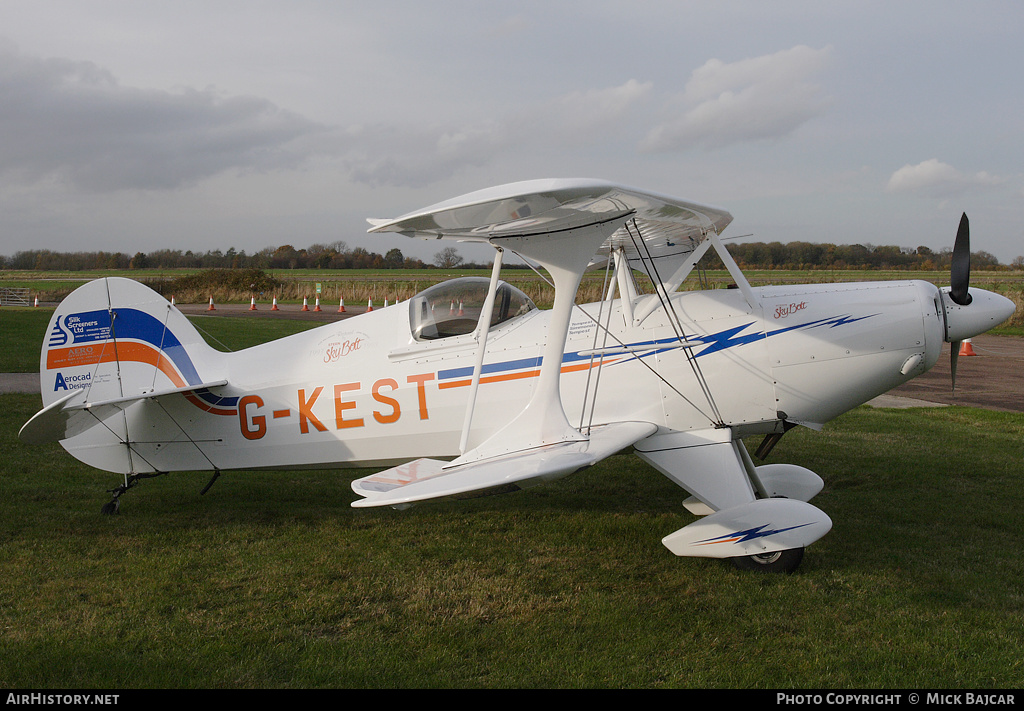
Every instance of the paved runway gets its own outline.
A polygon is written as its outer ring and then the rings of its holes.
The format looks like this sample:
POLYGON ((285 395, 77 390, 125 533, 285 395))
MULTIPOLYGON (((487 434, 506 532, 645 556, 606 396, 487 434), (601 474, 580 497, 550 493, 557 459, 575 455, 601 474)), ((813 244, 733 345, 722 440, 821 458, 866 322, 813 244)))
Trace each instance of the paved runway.
POLYGON ((13 393, 40 393, 40 388, 39 375, 36 373, 6 373, 0 375, 0 394, 13 393))
POLYGON ((891 391, 889 395, 948 405, 959 405, 1011 412, 1024 412, 1024 338, 984 335, 972 338, 971 345, 976 356, 958 356, 956 388, 952 389, 950 373, 950 345, 946 344, 938 362, 930 371, 891 391))

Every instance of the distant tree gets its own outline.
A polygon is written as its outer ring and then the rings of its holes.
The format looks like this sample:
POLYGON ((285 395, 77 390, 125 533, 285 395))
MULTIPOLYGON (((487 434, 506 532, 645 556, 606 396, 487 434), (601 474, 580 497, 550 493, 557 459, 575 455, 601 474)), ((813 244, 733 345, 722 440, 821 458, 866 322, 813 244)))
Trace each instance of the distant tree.
POLYGON ((434 255, 433 263, 438 267, 443 268, 452 268, 456 267, 463 262, 463 258, 454 247, 446 247, 434 255))
POLYGON ((360 269, 371 268, 373 263, 373 255, 367 250, 361 247, 357 247, 350 252, 349 257, 349 268, 360 269))
POLYGON ((988 269, 998 265, 999 261, 997 257, 991 253, 983 250, 971 253, 971 261, 972 267, 980 269, 988 269))
POLYGON ((293 269, 297 267, 301 253, 289 244, 285 244, 278 247, 274 252, 271 259, 271 267, 281 269, 293 269))

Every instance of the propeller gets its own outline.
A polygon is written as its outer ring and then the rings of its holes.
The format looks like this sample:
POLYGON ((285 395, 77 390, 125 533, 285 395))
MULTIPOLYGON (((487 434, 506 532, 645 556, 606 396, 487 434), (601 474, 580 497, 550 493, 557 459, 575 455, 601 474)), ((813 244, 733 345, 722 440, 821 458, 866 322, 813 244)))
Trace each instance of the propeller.
MULTIPOLYGON (((968 306, 973 300, 969 292, 970 270, 970 250, 969 221, 965 212, 960 222, 953 250, 951 264, 951 277, 949 297, 953 302, 961 306, 968 306)), ((951 388, 955 390, 956 373, 958 356, 961 346, 961 340, 951 342, 951 388)))
POLYGON ((970 249, 969 222, 965 212, 961 219, 956 238, 952 255, 950 298, 959 305, 966 306, 972 302, 972 298, 968 291, 970 276, 970 260, 971 256, 970 249))

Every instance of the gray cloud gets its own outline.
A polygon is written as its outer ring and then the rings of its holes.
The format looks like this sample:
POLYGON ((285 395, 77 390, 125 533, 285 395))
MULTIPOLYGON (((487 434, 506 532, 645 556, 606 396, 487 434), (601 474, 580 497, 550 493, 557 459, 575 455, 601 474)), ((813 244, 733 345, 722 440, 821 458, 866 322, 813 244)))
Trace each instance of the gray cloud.
POLYGON ((89 62, 29 57, 7 47, 0 47, 0 169, 3 173, 28 181, 56 175, 81 189, 100 192, 131 188, 148 189, 174 188, 230 170, 264 170, 299 165, 307 156, 300 140, 320 132, 324 128, 258 97, 224 96, 211 89, 170 92, 121 86, 109 72, 89 62))
POLYGON ((225 96, 214 90, 183 89, 172 92, 123 86, 111 73, 91 62, 31 57, 0 46, 0 92, 5 98, 0 107, 0 172, 25 183, 55 176, 78 190, 105 192, 127 189, 174 189, 229 171, 268 170, 297 167, 314 156, 356 182, 372 186, 422 187, 469 169, 487 165, 508 151, 534 150, 544 146, 583 146, 606 135, 628 118, 634 105, 650 93, 651 84, 630 80, 618 86, 574 91, 550 100, 518 106, 514 112, 499 116, 428 119, 417 113, 413 122, 402 115, 369 125, 330 127, 315 123, 254 96, 225 96))
POLYGON ((1006 180, 983 171, 972 174, 962 172, 950 165, 935 159, 930 159, 915 165, 906 165, 893 173, 888 181, 887 190, 894 193, 913 193, 935 198, 949 198, 963 195, 980 188, 989 188, 1004 184, 1006 180))
POLYGON ((421 187, 450 177, 463 170, 487 165, 509 154, 565 152, 590 146, 621 142, 618 135, 633 116, 636 108, 651 92, 652 84, 631 79, 620 85, 571 92, 547 101, 518 105, 514 111, 473 121, 408 124, 384 123, 371 126, 352 126, 344 132, 346 146, 339 149, 352 180, 374 186, 421 187))
POLYGON ((815 79, 827 66, 831 50, 797 46, 787 50, 731 63, 713 58, 694 71, 687 83, 681 102, 684 108, 680 115, 667 120, 651 130, 641 144, 643 150, 656 152, 678 150, 700 145, 713 148, 749 141, 782 137, 791 133, 801 125, 822 112, 829 105, 815 79))

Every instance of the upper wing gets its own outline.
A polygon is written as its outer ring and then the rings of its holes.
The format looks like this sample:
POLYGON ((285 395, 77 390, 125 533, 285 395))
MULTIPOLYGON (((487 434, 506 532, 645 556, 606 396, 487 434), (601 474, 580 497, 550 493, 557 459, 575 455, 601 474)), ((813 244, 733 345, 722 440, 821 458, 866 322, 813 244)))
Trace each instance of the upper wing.
POLYGON ((557 238, 560 233, 630 215, 629 221, 608 237, 597 251, 604 255, 619 247, 631 262, 647 258, 666 258, 684 259, 710 234, 720 234, 732 220, 732 216, 724 210, 607 182, 587 179, 544 179, 507 184, 460 196, 391 220, 371 220, 371 233, 394 232, 429 239, 445 238, 499 243, 502 237, 541 235, 557 238))

